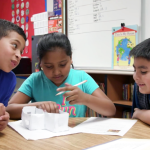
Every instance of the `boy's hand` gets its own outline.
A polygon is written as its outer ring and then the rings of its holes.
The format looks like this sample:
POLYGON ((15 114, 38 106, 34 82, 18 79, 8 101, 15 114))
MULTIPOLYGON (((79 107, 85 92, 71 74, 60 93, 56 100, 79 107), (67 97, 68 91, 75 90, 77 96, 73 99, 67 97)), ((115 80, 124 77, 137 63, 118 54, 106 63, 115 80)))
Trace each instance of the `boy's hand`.
POLYGON ((37 109, 38 108, 43 109, 43 111, 45 111, 49 113, 59 113, 59 111, 58 107, 56 103, 51 101, 47 101, 49 102, 36 102, 37 109))
POLYGON ((5 114, 5 107, 1 102, 0 104, 0 116, 6 115, 5 114))
POLYGON ((134 111, 132 118, 133 119, 138 119, 138 116, 141 110, 139 108, 135 108, 134 111))
POLYGON ((0 116, 0 131, 1 131, 5 128, 6 128, 7 125, 9 120, 9 115, 6 111, 4 114, 5 115, 0 116))
POLYGON ((86 96, 87 95, 76 86, 69 85, 68 83, 65 83, 66 87, 58 88, 57 91, 68 91, 70 92, 66 92, 64 95, 64 97, 68 97, 65 99, 70 102, 68 103, 72 105, 75 104, 85 104, 86 96))

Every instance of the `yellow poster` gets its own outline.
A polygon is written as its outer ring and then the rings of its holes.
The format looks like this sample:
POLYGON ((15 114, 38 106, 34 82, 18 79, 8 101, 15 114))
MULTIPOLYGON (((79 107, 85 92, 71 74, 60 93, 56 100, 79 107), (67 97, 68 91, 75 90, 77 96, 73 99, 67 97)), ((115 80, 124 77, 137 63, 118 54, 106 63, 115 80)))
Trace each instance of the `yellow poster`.
POLYGON ((137 34, 137 27, 136 25, 129 28, 130 27, 124 27, 123 30, 120 26, 120 30, 118 27, 114 27, 113 30, 112 34, 113 38, 113 69, 122 70, 134 70, 133 67, 133 59, 129 54, 133 47, 135 47, 138 41, 137 34))

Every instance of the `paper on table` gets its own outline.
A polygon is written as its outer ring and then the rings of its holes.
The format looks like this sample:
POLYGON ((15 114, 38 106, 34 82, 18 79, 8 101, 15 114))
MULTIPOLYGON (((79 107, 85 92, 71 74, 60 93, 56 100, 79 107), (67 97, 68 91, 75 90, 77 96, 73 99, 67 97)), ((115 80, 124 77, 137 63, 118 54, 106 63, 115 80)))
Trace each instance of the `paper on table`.
POLYGON ((109 149, 113 150, 111 149, 116 150, 149 150, 150 148, 150 140, 148 139, 133 139, 127 138, 123 138, 121 139, 115 140, 110 142, 95 146, 87 149, 88 150, 111 150, 109 149))
POLYGON ((138 121, 136 120, 124 119, 108 118, 92 117, 82 123, 75 127, 74 128, 75 130, 85 133, 101 134, 106 135, 115 135, 122 136, 138 121))
POLYGON ((64 135, 73 134, 79 133, 79 131, 74 131, 74 129, 69 127, 69 130, 67 131, 59 132, 55 133, 47 130, 28 130, 28 129, 23 127, 22 122, 22 120, 18 120, 20 121, 10 122, 9 121, 8 125, 18 132, 21 135, 26 139, 29 140, 35 140, 48 138, 56 136, 60 136, 64 135))

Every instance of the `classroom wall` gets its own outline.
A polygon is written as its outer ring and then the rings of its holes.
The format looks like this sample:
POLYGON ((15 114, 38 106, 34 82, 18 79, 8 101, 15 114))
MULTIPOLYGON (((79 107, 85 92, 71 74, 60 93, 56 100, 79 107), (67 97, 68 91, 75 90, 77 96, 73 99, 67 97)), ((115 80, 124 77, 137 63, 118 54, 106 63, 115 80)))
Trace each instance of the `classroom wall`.
POLYGON ((150 20, 149 16, 150 12, 150 0, 142 0, 142 13, 141 17, 142 15, 141 22, 141 28, 142 26, 141 35, 141 40, 144 41, 142 40, 146 39, 150 37, 150 20))

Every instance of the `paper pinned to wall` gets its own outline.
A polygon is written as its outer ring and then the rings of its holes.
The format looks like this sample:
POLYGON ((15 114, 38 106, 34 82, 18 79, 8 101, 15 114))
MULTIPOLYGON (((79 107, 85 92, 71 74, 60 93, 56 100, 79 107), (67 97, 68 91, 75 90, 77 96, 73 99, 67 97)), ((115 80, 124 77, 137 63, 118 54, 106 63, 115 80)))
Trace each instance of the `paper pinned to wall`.
POLYGON ((113 52, 113 56, 112 54, 113 62, 113 69, 120 70, 128 70, 132 71, 134 70, 133 66, 134 60, 129 54, 132 49, 138 44, 138 27, 137 25, 134 25, 130 26, 126 26, 122 28, 121 26, 119 27, 113 27, 112 30, 112 34, 113 52))

